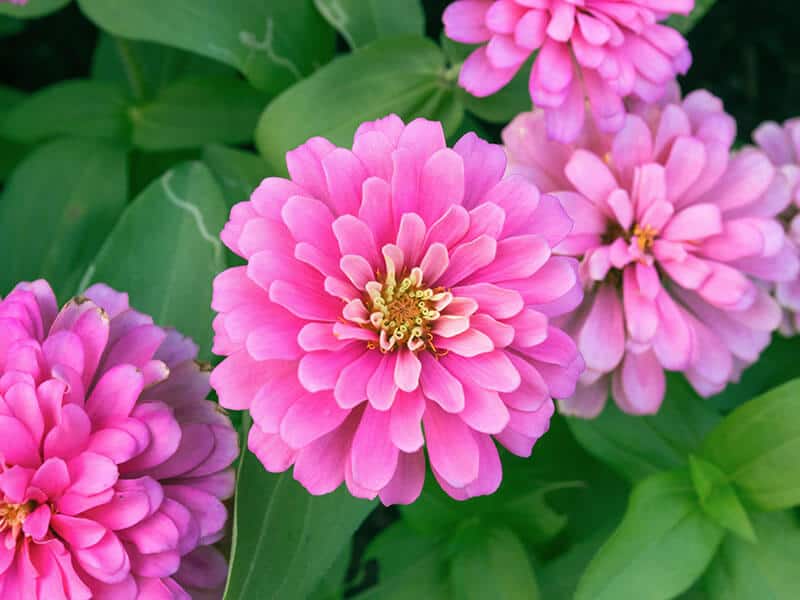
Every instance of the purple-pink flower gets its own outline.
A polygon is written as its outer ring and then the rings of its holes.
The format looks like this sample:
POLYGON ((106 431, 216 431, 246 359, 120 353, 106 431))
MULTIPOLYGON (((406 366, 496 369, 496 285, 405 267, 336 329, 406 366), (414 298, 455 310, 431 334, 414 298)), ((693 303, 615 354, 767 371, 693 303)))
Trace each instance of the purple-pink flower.
POLYGON ((481 97, 495 93, 509 82, 533 53, 537 53, 529 81, 530 96, 535 106, 544 110, 548 133, 551 138, 564 142, 574 142, 583 127, 587 97, 595 123, 603 131, 616 133, 622 126, 626 117, 622 98, 632 94, 650 102, 659 100, 678 73, 685 74, 692 62, 686 40, 676 30, 657 22, 674 13, 687 14, 694 8, 694 0, 456 0, 446 10, 443 17, 446 35, 456 41, 471 44, 483 44, 468 57, 461 70, 459 84, 472 94, 481 97))
POLYGON ((0 304, 0 570, 0 596, 4 599, 99 599, 117 600, 219 597, 226 573, 225 558, 211 545, 222 537, 227 514, 222 501, 232 495, 234 474, 229 467, 237 454, 237 437, 229 421, 207 397, 209 370, 195 362, 197 347, 188 339, 154 325, 152 319, 129 308, 127 295, 97 284, 59 310, 54 295, 46 281, 19 284, 0 304))
POLYGON ((762 152, 750 147, 730 155, 736 124, 724 111, 720 100, 701 90, 661 105, 638 105, 618 134, 608 137, 588 127, 574 146, 548 141, 542 111, 520 115, 503 132, 514 173, 523 174, 542 189, 557 196, 575 224, 570 236, 555 248, 555 252, 580 258, 586 294, 584 303, 565 323, 566 330, 574 335, 587 367, 575 396, 560 405, 564 412, 585 416, 595 416, 604 406, 609 386, 618 405, 626 412, 640 414, 656 413, 663 399, 665 384, 664 369, 683 372, 699 393, 708 396, 721 390, 764 350, 782 314, 760 282, 792 281, 798 274, 798 257, 776 217, 790 202, 789 183, 762 152))
MULTIPOLYGON (((790 189, 791 203, 780 216, 790 239, 794 245, 800 249, 800 118, 787 120, 782 126, 774 122, 767 122, 758 127, 753 136, 754 140, 785 177, 790 189)), ((784 309, 784 316, 781 331, 788 335, 796 334, 800 329, 800 277, 793 280, 780 282, 775 287, 775 297, 784 309)))
POLYGON ((549 320, 577 306, 582 296, 575 259, 551 256, 551 247, 563 240, 572 224, 554 197, 543 196, 521 177, 505 178, 506 160, 503 150, 468 133, 450 150, 440 124, 420 119, 406 125, 395 115, 359 126, 351 151, 316 137, 286 155, 291 179, 267 178, 247 201, 234 207, 221 239, 248 263, 219 274, 214 286, 215 352, 228 356, 212 373, 211 381, 224 407, 250 410, 254 422, 248 445, 270 471, 284 471, 294 464, 294 477, 313 494, 329 493, 345 481, 353 496, 381 499, 386 504, 412 502, 419 495, 425 474, 425 448, 436 479, 451 496, 460 499, 495 492, 503 475, 494 439, 516 454, 526 456, 547 428, 554 409, 551 396, 570 397, 583 365, 573 341, 549 320))

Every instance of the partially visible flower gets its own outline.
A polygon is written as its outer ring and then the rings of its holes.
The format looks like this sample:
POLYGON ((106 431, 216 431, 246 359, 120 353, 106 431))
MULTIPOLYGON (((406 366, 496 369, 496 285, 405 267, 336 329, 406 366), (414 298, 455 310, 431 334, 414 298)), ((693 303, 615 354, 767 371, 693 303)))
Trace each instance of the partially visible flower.
POLYGON ((418 119, 406 125, 395 115, 360 125, 351 151, 316 137, 286 155, 290 179, 266 178, 248 201, 234 206, 222 240, 249 264, 224 271, 214 282, 213 308, 218 311, 214 352, 228 356, 213 372, 211 380, 224 407, 250 410, 254 422, 248 445, 270 471, 283 471, 294 465, 294 477, 313 494, 329 493, 345 481, 353 496, 381 499, 386 504, 411 502, 419 495, 425 474, 425 448, 436 478, 448 494, 459 499, 495 492, 503 475, 494 439, 516 454, 526 456, 547 428, 554 409, 551 396, 570 396, 583 365, 573 341, 549 321, 581 302, 575 259, 551 256, 551 247, 562 241, 572 225, 558 202, 519 177, 504 178, 506 160, 503 150, 468 133, 450 150, 439 123, 418 119))
POLYGON ((96 599, 130 600, 220 597, 226 573, 225 558, 211 545, 222 537, 227 513, 221 501, 232 494, 234 476, 230 466, 237 453, 237 438, 229 420, 208 400, 208 369, 193 361, 198 350, 190 340, 154 325, 151 318, 128 308, 128 296, 97 284, 59 310, 53 292, 45 281, 19 284, 0 304, 0 576, 0 596, 5 600, 96 599))
MULTIPOLYGON (((789 237, 796 247, 800 248, 800 117, 786 121, 782 126, 774 122, 767 122, 758 127, 752 137, 786 179, 791 190, 791 204, 781 215, 789 237)), ((800 277, 788 282, 780 282, 776 285, 775 294, 778 301, 784 308, 784 318, 780 330, 787 335, 793 335, 800 331, 800 277)))
POLYGON ((619 133, 608 137, 589 127, 574 145, 563 145, 547 140, 542 111, 523 114, 509 125, 503 134, 514 172, 525 175, 543 190, 555 194, 576 223, 570 235, 554 251, 579 258, 587 297, 565 326, 576 339, 587 366, 575 396, 559 405, 564 412, 590 417, 602 410, 609 388, 618 405, 626 412, 640 414, 656 413, 663 399, 666 370, 683 372, 698 392, 707 396, 722 390, 745 366, 755 361, 780 321, 780 309, 760 282, 786 282, 795 279, 800 268, 796 252, 776 218, 791 202, 787 176, 774 168, 764 153, 751 147, 730 155, 736 124, 724 111, 721 101, 703 90, 662 105, 638 104, 619 133))
POLYGON ((489 42, 472 53, 462 67, 459 82, 468 92, 480 97, 491 95, 506 85, 531 55, 537 52, 529 82, 530 95, 535 106, 544 109, 548 135, 553 139, 569 143, 576 139, 583 126, 587 97, 595 122, 603 132, 617 132, 626 120, 623 99, 631 94, 651 102, 661 98, 678 73, 685 74, 691 64, 691 57, 686 40, 674 29, 657 22, 674 13, 687 14, 694 8, 694 0, 456 0, 446 10, 443 17, 446 35, 456 41, 471 44, 489 42))

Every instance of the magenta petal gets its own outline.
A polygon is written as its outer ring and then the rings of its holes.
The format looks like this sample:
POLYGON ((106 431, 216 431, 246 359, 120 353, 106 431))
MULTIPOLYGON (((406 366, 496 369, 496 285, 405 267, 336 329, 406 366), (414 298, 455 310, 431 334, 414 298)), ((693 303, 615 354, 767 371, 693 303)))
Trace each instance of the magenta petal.
POLYGON ((479 448, 470 430, 458 416, 449 414, 443 411, 436 405, 429 404, 423 417, 428 452, 432 467, 451 485, 455 487, 463 487, 476 479, 478 475, 479 455, 479 448))
POLYGON ((393 477, 381 490, 379 495, 383 504, 387 506, 395 504, 412 504, 419 496, 423 487, 425 475, 425 457, 423 452, 421 450, 411 453, 401 452, 398 457, 397 464, 393 477))
POLYGON ((373 490, 380 490, 389 483, 393 476, 397 465, 399 450, 392 442, 389 433, 391 413, 387 411, 378 411, 367 405, 354 436, 351 451, 351 462, 354 481, 365 488, 373 490))

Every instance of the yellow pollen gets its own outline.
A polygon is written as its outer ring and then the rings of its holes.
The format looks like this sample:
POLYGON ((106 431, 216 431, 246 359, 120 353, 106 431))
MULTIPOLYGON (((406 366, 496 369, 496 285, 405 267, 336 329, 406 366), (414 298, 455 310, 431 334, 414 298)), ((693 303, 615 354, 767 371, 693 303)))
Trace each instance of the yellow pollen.
POLYGON ((12 535, 15 539, 20 531, 28 515, 32 512, 33 508, 32 503, 16 504, 0 502, 0 532, 4 532, 8 529, 12 529, 12 535))
POLYGON ((643 229, 638 223, 634 228, 633 234, 636 240, 637 245, 642 252, 646 252, 652 250, 655 239, 659 232, 658 230, 649 225, 645 225, 643 229))

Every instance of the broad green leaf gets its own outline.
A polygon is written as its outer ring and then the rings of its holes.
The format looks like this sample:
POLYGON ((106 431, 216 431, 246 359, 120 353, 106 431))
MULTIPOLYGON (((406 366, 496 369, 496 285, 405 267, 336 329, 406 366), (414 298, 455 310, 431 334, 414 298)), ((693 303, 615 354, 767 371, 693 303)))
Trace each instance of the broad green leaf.
POLYGON ((133 307, 152 316, 160 326, 173 327, 199 344, 201 357, 209 357, 212 314, 210 307, 212 279, 225 267, 223 248, 218 236, 228 214, 219 189, 212 175, 201 162, 180 164, 151 183, 128 207, 84 275, 82 285, 92 282, 103 282, 128 293, 133 307))
POLYGON ((360 47, 381 38, 405 35, 424 35, 425 19, 420 0, 393 0, 389 3, 385 0, 314 0, 316 7, 322 15, 342 36, 352 48, 360 47))
POLYGON ((257 186, 266 178, 272 175, 272 170, 262 157, 245 151, 234 149, 219 145, 208 145, 203 150, 203 159, 215 175, 225 194, 225 199, 229 206, 248 199, 257 186))
POLYGON ((687 590, 703 572, 713 557, 723 535, 723 529, 705 515, 698 503, 689 476, 685 471, 656 474, 644 480, 633 489, 628 510, 622 522, 591 562, 579 583, 574 600, 668 600, 687 590))
POLYGON ((624 476, 635 482, 660 471, 679 467, 685 465, 689 453, 699 447, 706 434, 719 419, 718 414, 709 406, 708 401, 699 397, 680 376, 670 375, 665 399, 658 414, 645 417, 628 415, 619 410, 611 399, 600 416, 592 420, 573 418, 567 419, 570 427, 578 440, 584 448, 624 476))
POLYGON ((0 14, 0 37, 5 36, 13 35, 20 32, 24 27, 24 23, 22 20, 0 14))
POLYGON ((59 297, 63 299, 74 294, 78 279, 103 242, 125 206, 127 192, 126 157, 124 149, 106 142, 84 139, 61 139, 39 147, 22 161, 11 175, 0 198, 0 253, 4 262, 0 275, 0 296, 4 294, 18 282, 42 277, 48 279, 59 297))
POLYGON ((169 169, 182 162, 199 160, 201 153, 199 148, 158 152, 146 152, 133 148, 130 153, 129 168, 131 192, 131 197, 135 197, 155 180, 159 178, 169 169))
POLYGON ((19 142, 30 143, 61 135, 69 135, 107 139, 124 143, 130 138, 130 128, 126 113, 129 100, 124 90, 117 84, 87 80, 72 80, 57 83, 41 90, 15 105, 3 119, 0 131, 4 137, 19 142))
POLYGON ((536 571, 542 599, 550 600, 573 600, 575 596, 575 590, 579 580, 591 560, 611 533, 603 528, 589 534, 583 539, 555 558, 537 567, 536 571))
POLYGON ((27 4, 23 5, 0 2, 0 14, 8 15, 18 18, 31 18, 40 17, 60 9, 68 4, 71 0, 28 0, 27 4))
MULTIPOLYGON (((24 156, 28 149, 26 145, 9 140, 0 134, 0 181, 4 180, 13 169, 24 156)), ((0 85, 0 124, 4 121, 9 111, 13 109, 16 104, 22 101, 26 98, 26 94, 14 88, 0 85)), ((6 17, 11 22, 17 23, 20 21, 6 17)))
POLYGON ((311 0, 274 1, 256 0, 231 0, 224 2, 213 0, 140 0, 121 3, 117 0, 77 0, 83 12, 102 29, 122 37, 165 44, 212 58, 237 68, 258 88, 270 93, 276 93, 311 73, 316 67, 329 61, 334 51, 334 32, 316 11, 311 0))
POLYGON ((686 34, 699 22, 714 5, 717 0, 696 0, 694 9, 688 16, 678 15, 674 15, 669 18, 667 23, 682 33, 686 34))
POLYGON ((706 514, 722 526, 749 541, 755 541, 755 534, 747 513, 741 503, 732 485, 722 471, 714 465, 691 454, 689 460, 689 468, 691 477, 701 505, 706 514))
POLYGON ((260 119, 256 133, 256 145, 274 168, 285 173, 285 153, 303 143, 312 136, 323 136, 340 145, 350 145, 355 131, 360 123, 395 113, 407 120, 420 116, 436 119, 447 118, 449 131, 457 128, 461 110, 451 86, 443 80, 444 58, 439 48, 429 40, 410 37, 378 41, 352 54, 337 59, 307 79, 289 89, 270 103, 260 119))
POLYGON ((132 123, 134 145, 147 150, 168 150, 200 146, 210 142, 237 143, 250 141, 259 115, 266 104, 266 96, 238 78, 224 77, 193 77, 175 81, 166 87, 152 100, 131 108, 129 112, 132 123))
POLYGON ((496 597, 506 600, 536 600, 540 597, 537 582, 524 546, 509 528, 495 528, 485 529, 477 525, 467 540, 458 547, 451 561, 450 580, 454 598, 469 600, 483 600, 496 597))
POLYGON ((378 584, 354 597, 354 600, 449 600, 451 597, 447 583, 447 568, 445 546, 445 540, 438 538, 420 535, 401 520, 382 531, 368 547, 365 558, 369 560, 376 560, 378 567, 378 584))
POLYGON ((797 567, 797 561, 800 554, 800 532, 795 517, 789 512, 759 513, 752 515, 758 542, 754 544, 730 535, 726 537, 705 576, 705 586, 710 600, 795 600, 800 597, 800 571, 797 567))
POLYGON ((314 497, 292 478, 291 473, 269 474, 254 454, 245 448, 240 463, 235 504, 233 544, 225 600, 305 598, 326 574, 348 544, 352 535, 373 508, 374 503, 352 497, 343 487, 328 495, 314 497))
POLYGON ((351 558, 352 550, 351 544, 347 544, 340 553, 328 571, 318 582, 313 592, 309 595, 309 600, 342 600, 344 593, 345 579, 351 558))
POLYGON ((130 40, 101 33, 92 60, 91 76, 94 80, 113 82, 123 85, 135 100, 140 101, 152 98, 159 91, 175 80, 190 76, 215 76, 232 75, 236 73, 232 68, 211 59, 161 44, 130 40))
POLYGON ((800 379, 796 379, 746 403, 725 418, 708 436, 703 448, 702 456, 720 468, 736 486, 745 500, 764 510, 776 510, 800 504, 800 471, 797 467, 800 462, 800 379))

